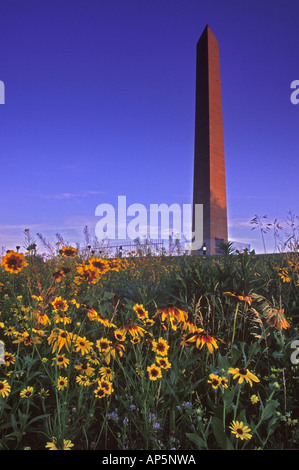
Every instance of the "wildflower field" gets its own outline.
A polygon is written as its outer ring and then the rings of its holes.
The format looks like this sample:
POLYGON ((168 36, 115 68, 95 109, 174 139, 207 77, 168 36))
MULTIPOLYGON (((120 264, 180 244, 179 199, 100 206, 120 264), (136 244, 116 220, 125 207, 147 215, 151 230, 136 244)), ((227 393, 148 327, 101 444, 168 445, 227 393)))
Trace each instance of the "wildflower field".
POLYGON ((299 343, 299 254, 293 252, 263 256, 248 252, 233 254, 228 250, 219 256, 148 256, 132 253, 121 258, 110 258, 89 246, 82 249, 60 245, 52 256, 42 257, 34 244, 23 255, 18 247, 3 254, 0 271, 0 336, 3 351, 0 369, 0 450, 72 450, 127 449, 131 450, 248 449, 294 449, 299 447, 299 412, 298 371, 296 347, 299 343))

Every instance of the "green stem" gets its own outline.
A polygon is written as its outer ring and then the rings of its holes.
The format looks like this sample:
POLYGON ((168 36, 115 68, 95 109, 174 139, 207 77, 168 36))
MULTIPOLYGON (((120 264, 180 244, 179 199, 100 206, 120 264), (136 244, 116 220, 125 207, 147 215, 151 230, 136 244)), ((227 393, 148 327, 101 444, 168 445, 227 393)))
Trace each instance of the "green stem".
POLYGON ((241 386, 239 384, 239 387, 237 397, 236 404, 234 412, 234 416, 233 420, 235 421, 237 413, 237 411, 239 403, 240 394, 241 390, 241 386))
POLYGON ((232 344, 233 346, 235 336, 236 320, 239 307, 239 302, 237 302, 237 304, 234 317, 233 330, 232 340, 232 344))

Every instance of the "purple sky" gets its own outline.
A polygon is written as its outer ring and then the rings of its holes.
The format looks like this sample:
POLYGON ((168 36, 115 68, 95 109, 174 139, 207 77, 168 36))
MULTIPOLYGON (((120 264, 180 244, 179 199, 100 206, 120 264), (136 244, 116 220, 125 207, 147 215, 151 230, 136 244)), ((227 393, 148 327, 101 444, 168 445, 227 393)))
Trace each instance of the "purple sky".
MULTIPOLYGON (((298 215, 299 133, 299 106, 291 103, 291 82, 299 79, 299 4, 297 0, 274 1, 200 0, 42 0, 0 0, 0 79, 5 85, 5 104, 0 106, 1 173, 0 245, 10 249, 23 242, 23 230, 27 227, 53 241, 57 231, 73 244, 81 241, 83 227, 87 224, 92 235, 98 219, 95 215, 96 206, 102 203, 117 205, 117 195, 126 195, 128 204, 190 204, 192 200, 195 100, 195 76, 196 44, 207 23, 219 41, 221 68, 229 234, 230 239, 248 243, 259 252, 263 250, 259 232, 251 230, 250 220, 256 215, 268 215, 268 221, 286 219, 289 209, 298 215)), ((273 248, 273 235, 269 233, 266 238, 268 252, 273 248)))

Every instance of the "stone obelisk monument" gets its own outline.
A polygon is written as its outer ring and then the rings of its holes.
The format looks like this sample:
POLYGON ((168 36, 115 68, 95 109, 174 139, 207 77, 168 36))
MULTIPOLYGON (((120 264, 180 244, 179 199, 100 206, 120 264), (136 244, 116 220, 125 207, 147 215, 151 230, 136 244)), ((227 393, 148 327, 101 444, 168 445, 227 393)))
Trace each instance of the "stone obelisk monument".
POLYGON ((194 162, 193 208, 197 204, 203 204, 203 244, 207 249, 207 253, 213 253, 217 251, 217 246, 220 241, 227 241, 227 214, 225 168, 222 107, 219 50, 218 42, 210 28, 206 26, 197 44, 196 79, 195 139, 194 162))

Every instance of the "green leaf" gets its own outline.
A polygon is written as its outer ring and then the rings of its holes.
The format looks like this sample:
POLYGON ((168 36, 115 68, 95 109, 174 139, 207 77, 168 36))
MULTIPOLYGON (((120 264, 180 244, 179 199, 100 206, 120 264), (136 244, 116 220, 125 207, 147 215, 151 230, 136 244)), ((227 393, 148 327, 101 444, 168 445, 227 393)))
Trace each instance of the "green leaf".
POLYGON ((187 438, 195 444, 199 450, 205 448, 205 443, 203 439, 196 434, 194 433, 186 433, 187 438))
POLYGON ((265 406, 262 412, 261 418, 262 420, 266 420, 272 417, 275 412, 276 408, 279 406, 279 402, 275 400, 270 400, 265 406))
POLYGON ((231 442, 226 435, 224 430, 222 421, 218 418, 214 416, 212 420, 212 428, 214 436, 219 446, 224 450, 234 450, 233 446, 231 442))

